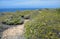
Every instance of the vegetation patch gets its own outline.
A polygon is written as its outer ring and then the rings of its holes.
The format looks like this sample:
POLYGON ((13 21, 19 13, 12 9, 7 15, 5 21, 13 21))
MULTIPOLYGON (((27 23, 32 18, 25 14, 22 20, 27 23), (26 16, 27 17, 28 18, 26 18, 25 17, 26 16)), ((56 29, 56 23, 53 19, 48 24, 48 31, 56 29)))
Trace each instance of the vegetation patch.
MULTIPOLYGON (((4 23, 2 24, 13 25, 18 25, 23 24, 25 19, 27 19, 25 20, 29 19, 31 20, 26 23, 25 24, 25 35, 26 39, 60 39, 60 9, 49 9, 45 8, 47 9, 35 10, 29 10, 23 11, 11 12, 3 13, 1 17, 0 15, 0 22, 4 23)), ((2 28, 1 26, 0 29, 2 28)))
POLYGON ((26 29, 25 34, 26 39, 60 39, 60 16, 57 11, 58 10, 51 10, 47 9, 49 10, 42 10, 41 13, 37 13, 37 14, 32 20, 32 21, 27 22, 25 25, 25 31, 26 29))

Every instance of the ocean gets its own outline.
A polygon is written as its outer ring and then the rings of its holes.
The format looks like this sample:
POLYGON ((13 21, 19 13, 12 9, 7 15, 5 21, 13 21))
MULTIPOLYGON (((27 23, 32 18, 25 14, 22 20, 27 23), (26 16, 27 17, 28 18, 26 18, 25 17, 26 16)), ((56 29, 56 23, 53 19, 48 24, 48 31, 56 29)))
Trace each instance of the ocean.
POLYGON ((3 8, 5 9, 0 9, 0 12, 14 12, 18 11, 29 10, 35 10, 39 8, 3 8))

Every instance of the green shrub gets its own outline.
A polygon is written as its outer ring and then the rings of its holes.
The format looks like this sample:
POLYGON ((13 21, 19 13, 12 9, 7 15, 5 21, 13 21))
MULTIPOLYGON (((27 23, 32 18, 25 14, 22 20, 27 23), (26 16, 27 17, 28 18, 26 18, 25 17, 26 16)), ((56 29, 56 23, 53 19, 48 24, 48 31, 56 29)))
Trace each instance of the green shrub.
POLYGON ((14 16, 10 17, 6 19, 4 19, 3 23, 6 24, 11 25, 15 25, 23 23, 25 21, 20 17, 22 16, 14 16))
POLYGON ((42 11, 42 13, 36 15, 34 19, 33 20, 26 23, 25 26, 25 35, 26 39, 60 39, 60 15, 57 13, 56 12, 54 13, 47 11, 42 11))

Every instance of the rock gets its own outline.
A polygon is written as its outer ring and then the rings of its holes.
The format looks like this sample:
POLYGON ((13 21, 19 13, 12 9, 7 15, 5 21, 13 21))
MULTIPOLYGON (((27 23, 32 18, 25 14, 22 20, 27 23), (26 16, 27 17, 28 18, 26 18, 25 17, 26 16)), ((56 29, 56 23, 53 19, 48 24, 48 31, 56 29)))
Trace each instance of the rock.
POLYGON ((2 36, 2 32, 0 32, 0 39, 1 39, 2 36))
POLYGON ((25 17, 24 15, 24 19, 30 19, 30 15, 26 15, 25 17))

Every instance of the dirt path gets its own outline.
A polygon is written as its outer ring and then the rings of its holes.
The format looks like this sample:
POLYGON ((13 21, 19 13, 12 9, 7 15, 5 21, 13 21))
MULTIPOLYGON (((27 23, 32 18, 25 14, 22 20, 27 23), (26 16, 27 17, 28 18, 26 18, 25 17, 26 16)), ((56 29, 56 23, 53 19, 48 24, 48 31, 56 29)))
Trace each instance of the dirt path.
POLYGON ((23 37, 24 31, 24 25, 27 21, 28 21, 30 20, 26 20, 25 19, 24 24, 20 25, 14 26, 16 27, 12 27, 8 29, 3 32, 3 35, 1 39, 24 39, 24 35, 23 37))

